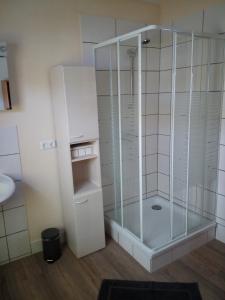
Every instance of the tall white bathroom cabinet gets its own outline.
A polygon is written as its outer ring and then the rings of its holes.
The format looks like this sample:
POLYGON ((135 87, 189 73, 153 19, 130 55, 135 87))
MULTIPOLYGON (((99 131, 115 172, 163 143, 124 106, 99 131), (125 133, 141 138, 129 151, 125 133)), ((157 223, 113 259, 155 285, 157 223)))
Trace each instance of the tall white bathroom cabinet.
POLYGON ((99 147, 98 121, 96 91, 95 72, 93 67, 79 66, 55 66, 50 73, 50 77, 52 96, 54 120, 57 144, 57 153, 60 182, 60 186, 65 228, 68 245, 77 257, 81 257, 105 247, 104 219, 103 212, 103 205, 101 183, 99 147))

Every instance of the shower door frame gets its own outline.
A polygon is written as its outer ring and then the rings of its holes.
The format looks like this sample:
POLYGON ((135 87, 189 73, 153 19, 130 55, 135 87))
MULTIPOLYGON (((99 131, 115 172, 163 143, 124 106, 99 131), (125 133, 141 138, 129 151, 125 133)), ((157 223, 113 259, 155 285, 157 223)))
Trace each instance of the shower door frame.
MULTIPOLYGON (((130 34, 127 38, 127 34, 116 41, 117 49, 117 62, 118 96, 119 118, 119 141, 120 163, 120 168, 121 186, 120 191, 121 189, 121 225, 123 229, 128 231, 132 235, 143 243, 143 204, 142 171, 142 95, 141 90, 142 92, 141 63, 142 59, 141 48, 142 44, 141 39, 141 33, 136 34, 130 34), (138 38, 138 43, 137 52, 138 62, 137 67, 138 65, 138 137, 139 141, 138 145, 139 159, 139 192, 140 212, 139 210, 140 218, 140 238, 124 226, 124 213, 123 206, 124 208, 123 185, 123 173, 122 150, 122 128, 121 121, 122 117, 121 112, 121 96, 120 67, 120 43, 133 38, 138 38)), ((133 90, 134 88, 134 77, 133 79, 133 90)), ((135 95, 130 95, 133 96, 135 95)))
POLYGON ((215 220, 210 221, 210 222, 202 227, 190 232, 188 230, 188 215, 189 193, 189 167, 190 125, 190 121, 192 102, 193 76, 193 45, 195 37, 204 38, 217 39, 225 41, 225 37, 220 36, 216 34, 196 33, 194 31, 188 32, 173 29, 157 25, 149 25, 139 29, 105 41, 93 46, 93 51, 99 48, 116 44, 117 54, 116 52, 117 60, 117 66, 118 96, 119 118, 119 144, 120 162, 121 202, 121 227, 144 245, 143 240, 143 205, 142 182, 142 88, 141 77, 142 68, 141 45, 142 47, 141 38, 141 33, 152 30, 159 30, 171 32, 173 35, 173 42, 172 46, 173 50, 172 79, 171 118, 170 157, 170 189, 169 193, 171 237, 170 241, 158 247, 154 248, 154 250, 164 249, 169 245, 174 244, 198 232, 201 232, 202 228, 207 228, 213 224, 215 224, 215 220), (121 125, 121 96, 120 73, 120 42, 128 40, 137 37, 138 39, 138 119, 139 117, 138 123, 139 131, 138 129, 139 139, 139 190, 140 212, 140 237, 137 236, 128 229, 124 227, 123 209, 124 201, 123 197, 122 154, 121 125), (185 195, 186 202, 185 213, 185 232, 174 238, 173 235, 173 203, 174 199, 173 192, 173 169, 174 125, 174 112, 176 97, 176 60, 177 34, 191 35, 191 63, 190 67, 191 71, 189 94, 190 93, 188 108, 188 138, 187 161, 186 194, 185 195))

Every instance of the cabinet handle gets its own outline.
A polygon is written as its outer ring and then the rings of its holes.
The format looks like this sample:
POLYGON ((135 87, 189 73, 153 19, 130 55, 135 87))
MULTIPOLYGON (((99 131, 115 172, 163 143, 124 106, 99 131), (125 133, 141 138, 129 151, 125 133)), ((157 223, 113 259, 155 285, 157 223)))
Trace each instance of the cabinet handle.
POLYGON ((81 138, 85 136, 82 134, 79 135, 71 137, 74 138, 81 138))
POLYGON ((89 199, 84 199, 86 200, 80 201, 75 202, 75 204, 83 204, 89 201, 87 200, 89 199))

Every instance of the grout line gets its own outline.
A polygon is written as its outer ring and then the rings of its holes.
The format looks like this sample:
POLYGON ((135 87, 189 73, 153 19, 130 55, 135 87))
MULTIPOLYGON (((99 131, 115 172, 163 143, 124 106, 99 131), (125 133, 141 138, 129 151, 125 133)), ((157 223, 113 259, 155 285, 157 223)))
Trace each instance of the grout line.
POLYGON ((6 229, 5 218, 4 214, 2 211, 3 222, 4 226, 5 236, 2 237, 5 237, 6 241, 7 251, 8 255, 8 259, 10 263, 10 256, 8 242, 6 233, 6 229))
POLYGON ((6 157, 11 156, 20 155, 20 153, 12 153, 10 154, 0 154, 0 157, 6 157))
MULTIPOLYGON (((204 93, 219 93, 223 94, 225 91, 225 90, 208 90, 210 91, 202 90, 193 90, 193 93, 199 94, 204 93)), ((141 93, 144 95, 149 95, 166 94, 171 94, 171 92, 169 91, 160 91, 157 93, 158 92, 141 93)), ((185 90, 186 91, 176 91, 176 94, 188 94, 189 92, 185 90)), ((110 95, 108 94, 98 94, 97 97, 110 97, 110 95)), ((123 93, 125 94, 121 94, 121 96, 129 96, 129 94, 123 93)), ((117 96, 116 94, 115 96, 117 96)))
POLYGON ((26 208, 25 205, 26 204, 24 204, 10 208, 4 209, 2 205, 2 212, 8 211, 22 207, 26 208))

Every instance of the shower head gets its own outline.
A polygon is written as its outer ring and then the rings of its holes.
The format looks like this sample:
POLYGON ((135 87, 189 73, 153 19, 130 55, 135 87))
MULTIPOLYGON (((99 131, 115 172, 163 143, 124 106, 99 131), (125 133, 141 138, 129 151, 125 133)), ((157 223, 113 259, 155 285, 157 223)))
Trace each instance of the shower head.
POLYGON ((142 41, 142 45, 146 45, 150 43, 150 39, 145 39, 142 41))

